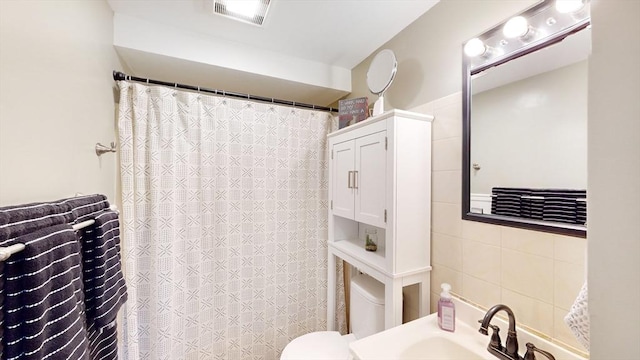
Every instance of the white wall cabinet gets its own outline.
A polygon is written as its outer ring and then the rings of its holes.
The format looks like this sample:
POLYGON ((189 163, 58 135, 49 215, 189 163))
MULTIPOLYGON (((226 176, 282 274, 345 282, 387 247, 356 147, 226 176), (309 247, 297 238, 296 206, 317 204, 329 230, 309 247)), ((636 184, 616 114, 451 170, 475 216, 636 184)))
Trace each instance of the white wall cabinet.
POLYGON ((341 259, 385 284, 385 328, 402 324, 402 287, 419 283, 420 317, 429 313, 430 270, 431 134, 432 116, 397 110, 392 110, 332 133, 328 135, 330 154, 329 214, 328 275, 328 329, 335 329, 335 290, 336 278, 335 267, 337 259, 341 259), (369 230, 377 233, 378 243, 377 252, 365 251, 365 234, 369 230))
POLYGON ((335 197, 333 205, 334 214, 357 221, 384 228, 385 220, 385 191, 386 159, 385 155, 386 131, 381 131, 354 139, 335 144, 332 155, 331 167, 335 169, 332 183, 335 187, 335 197))

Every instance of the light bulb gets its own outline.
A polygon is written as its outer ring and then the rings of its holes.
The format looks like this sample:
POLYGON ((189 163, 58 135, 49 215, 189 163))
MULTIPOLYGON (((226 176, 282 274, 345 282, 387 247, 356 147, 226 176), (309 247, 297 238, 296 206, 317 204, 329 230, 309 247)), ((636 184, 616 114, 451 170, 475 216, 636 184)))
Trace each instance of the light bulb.
POLYGON ((226 0, 225 5, 226 11, 234 13, 247 17, 253 17, 257 12, 259 4, 259 0, 226 0))
POLYGON ((464 51, 467 56, 471 57, 475 57, 481 55, 485 53, 487 49, 482 40, 481 40, 477 38, 473 38, 466 43, 464 47, 464 51))
POLYGON ((571 13, 576 12, 583 8, 584 4, 584 0, 556 0, 555 5, 556 10, 560 13, 571 13))
POLYGON ((516 16, 508 20, 505 24, 503 28, 503 35, 508 38, 512 38, 523 37, 527 34, 529 30, 529 26, 527 21, 524 17, 520 16, 516 16))

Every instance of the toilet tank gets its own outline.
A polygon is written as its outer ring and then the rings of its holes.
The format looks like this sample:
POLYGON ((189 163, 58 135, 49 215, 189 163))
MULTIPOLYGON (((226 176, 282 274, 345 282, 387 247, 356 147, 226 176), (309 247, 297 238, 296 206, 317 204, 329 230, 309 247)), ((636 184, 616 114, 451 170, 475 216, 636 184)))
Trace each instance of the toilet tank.
POLYGON ((358 274, 351 279, 350 312, 350 322, 353 334, 358 339, 380 332, 384 330, 384 285, 370 276, 362 274, 358 274))

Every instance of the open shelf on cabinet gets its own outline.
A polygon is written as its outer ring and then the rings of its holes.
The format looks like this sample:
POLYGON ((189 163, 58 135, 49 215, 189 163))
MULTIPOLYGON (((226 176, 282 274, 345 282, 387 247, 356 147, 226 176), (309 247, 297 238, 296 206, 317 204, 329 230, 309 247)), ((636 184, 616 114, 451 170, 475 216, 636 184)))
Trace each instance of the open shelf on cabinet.
POLYGON ((374 252, 364 250, 364 241, 357 239, 349 239, 347 240, 343 240, 331 242, 329 245, 334 249, 343 253, 347 256, 353 257, 357 262, 351 265, 357 266, 361 263, 366 264, 378 271, 384 273, 389 273, 386 266, 385 247, 380 247, 374 252))

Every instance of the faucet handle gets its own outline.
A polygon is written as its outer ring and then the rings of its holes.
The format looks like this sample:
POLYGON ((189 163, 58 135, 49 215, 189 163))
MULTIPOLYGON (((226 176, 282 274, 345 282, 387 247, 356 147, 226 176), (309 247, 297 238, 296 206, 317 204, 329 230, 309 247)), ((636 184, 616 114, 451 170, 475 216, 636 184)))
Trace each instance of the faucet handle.
MULTIPOLYGON (((484 335, 488 335, 488 329, 484 327, 481 324, 480 330, 479 328, 479 332, 483 334, 484 335)), ((482 324, 483 322, 485 320, 481 319, 477 321, 479 322, 478 323, 482 324)))
POLYGON ((500 350, 502 347, 501 343, 501 339, 499 335, 500 330, 498 326, 489 324, 491 325, 488 326, 493 330, 491 337, 490 343, 490 347, 500 350))
POLYGON ((536 358, 534 352, 535 351, 536 351, 542 354, 550 360, 555 360, 555 358, 552 354, 548 352, 535 347, 535 345, 531 343, 526 343, 527 350, 523 358, 523 360, 535 360, 536 358))

